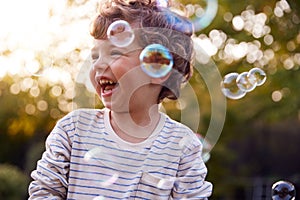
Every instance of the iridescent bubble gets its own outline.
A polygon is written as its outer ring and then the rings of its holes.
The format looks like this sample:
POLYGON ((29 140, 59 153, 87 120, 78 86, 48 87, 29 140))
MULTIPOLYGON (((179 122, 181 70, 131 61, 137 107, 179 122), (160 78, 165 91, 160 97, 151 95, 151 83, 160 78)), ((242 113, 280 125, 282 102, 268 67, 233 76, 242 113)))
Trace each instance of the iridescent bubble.
POLYGON ((125 47, 129 45, 133 42, 135 35, 134 37, 134 33, 130 25, 127 21, 121 20, 119 20, 114 22, 108 27, 107 32, 107 36, 111 43, 116 46, 119 47, 125 47))
POLYGON ((249 92, 255 89, 255 88, 257 84, 258 83, 249 80, 248 76, 248 72, 244 72, 240 74, 239 74, 236 80, 237 85, 240 89, 244 91, 249 92))
POLYGON ((291 183, 287 181, 278 181, 272 185, 272 199, 275 200, 294 200, 296 195, 296 191, 294 185, 291 183))
POLYGON ((197 133, 196 134, 196 135, 199 139, 203 146, 202 151, 202 155, 201 155, 204 162, 207 162, 210 158, 210 152, 212 148, 212 146, 207 139, 204 138, 201 134, 197 133))
POLYGON ((221 83, 221 89, 224 95, 229 98, 232 99, 239 99, 245 96, 246 95, 246 91, 241 90, 237 85, 236 81, 239 74, 234 72, 226 75, 221 83))
POLYGON ((162 45, 158 44, 151 44, 144 48, 139 57, 141 63, 141 67, 144 72, 148 75, 154 78, 158 78, 166 76, 171 70, 173 65, 173 58, 171 54, 167 48, 162 45))
POLYGON ((265 83, 266 79, 266 74, 262 69, 258 68, 252 68, 248 73, 248 80, 253 84, 257 83, 255 84, 258 86, 259 86, 265 83))
POLYGON ((211 156, 210 153, 202 153, 202 159, 204 163, 205 161, 205 163, 209 160, 211 156))

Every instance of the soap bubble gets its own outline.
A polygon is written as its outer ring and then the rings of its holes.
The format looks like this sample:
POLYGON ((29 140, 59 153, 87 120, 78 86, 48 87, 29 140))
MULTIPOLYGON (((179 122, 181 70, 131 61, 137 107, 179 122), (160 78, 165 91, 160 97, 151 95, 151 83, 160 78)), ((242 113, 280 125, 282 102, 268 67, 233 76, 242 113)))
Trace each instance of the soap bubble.
POLYGON ((134 33, 129 23, 123 20, 119 20, 114 22, 108 27, 107 32, 107 36, 111 43, 116 46, 119 47, 125 47, 129 45, 133 42, 134 38, 134 33))
POLYGON ((252 68, 248 73, 248 78, 251 83, 254 84, 256 83, 257 86, 259 86, 265 83, 266 79, 266 74, 262 69, 258 68, 252 68))
POLYGON ((157 0, 157 5, 160 7, 165 7, 165 9, 168 5, 168 0, 157 0))
MULTIPOLYGON (((84 157, 84 161, 88 163, 91 163, 100 160, 100 158, 102 158, 110 162, 114 162, 116 161, 111 158, 112 156, 106 152, 105 151, 103 148, 99 147, 95 147, 93 148, 89 148, 89 150, 85 153, 84 157), (111 159, 108 159, 109 158, 111 159)), ((99 180, 101 186, 106 187, 107 187, 113 184, 117 181, 119 177, 118 173, 116 173, 114 172, 110 177, 104 180, 99 180)))
POLYGON ((245 96, 246 95, 246 91, 240 89, 237 85, 236 81, 239 74, 235 72, 233 72, 226 75, 221 83, 221 89, 224 95, 229 98, 232 99, 239 99, 245 96))
POLYGON ((244 72, 240 74, 239 74, 236 80, 237 85, 240 89, 244 91, 249 92, 255 89, 255 88, 257 84, 257 82, 250 81, 248 77, 248 72, 244 72))
POLYGON ((163 188, 163 187, 166 183, 165 179, 161 179, 157 184, 158 189, 159 188, 163 188))
POLYGON ((139 57, 141 63, 141 67, 144 72, 148 75, 154 78, 158 78, 166 76, 170 71, 172 69, 173 63, 173 58, 171 54, 167 48, 162 45, 158 44, 151 44, 144 48, 139 57))
POLYGON ((84 160, 88 162, 89 161, 92 159, 97 158, 99 156, 100 158, 101 154, 101 149, 98 147, 94 148, 93 148, 88 151, 84 156, 84 160))
POLYGON ((196 134, 196 135, 199 139, 203 146, 202 151, 202 155, 201 155, 204 162, 207 162, 210 158, 210 152, 212 148, 212 146, 207 139, 204 138, 201 134, 197 133, 196 134))
POLYGON ((119 177, 120 176, 116 173, 114 174, 108 179, 102 182, 101 181, 101 186, 106 187, 107 187, 115 183, 119 177))
POLYGON ((102 200, 106 199, 102 196, 98 196, 94 198, 92 199, 94 200, 102 200))
POLYGON ((278 181, 272 185, 272 199, 275 200, 294 200, 296 195, 296 191, 294 185, 291 183, 287 181, 278 181))

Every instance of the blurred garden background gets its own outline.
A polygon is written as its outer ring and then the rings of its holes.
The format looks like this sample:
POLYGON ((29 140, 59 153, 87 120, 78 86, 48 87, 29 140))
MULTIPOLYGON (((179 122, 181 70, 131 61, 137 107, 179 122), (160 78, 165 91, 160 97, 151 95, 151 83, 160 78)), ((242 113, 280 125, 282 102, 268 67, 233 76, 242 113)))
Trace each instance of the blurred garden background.
MULTIPOLYGON (((195 34, 199 42, 216 65, 222 77, 231 72, 241 73, 256 67, 263 69, 267 76, 266 82, 242 98, 236 100, 227 99, 226 119, 220 137, 210 153, 211 157, 206 163, 209 170, 207 179, 215 185, 212 199, 226 200, 257 199, 271 199, 271 185, 278 180, 288 180, 294 184, 300 197, 300 72, 300 0, 270 0, 266 1, 248 0, 219 0, 216 15, 212 17, 212 21, 195 34)), ((88 64, 87 60, 92 42, 89 32, 90 21, 96 13, 97 0, 48 0, 44 1, 32 0, 23 1, 19 0, 0 0, 0 166, 0 200, 26 199, 30 173, 36 166, 36 162, 41 156, 46 138, 58 119, 74 109, 82 107, 101 106, 87 84, 86 68, 88 64)), ((201 111, 201 120, 197 132, 205 135, 211 115, 211 101, 207 86, 197 72, 190 82, 199 100, 199 107, 201 111)), ((196 15, 201 18, 208 2, 201 0, 181 0, 190 16, 196 15)), ((180 121, 180 109, 177 102, 165 102, 166 112, 176 119, 180 121)), ((186 106, 190 106, 187 100, 186 106)))

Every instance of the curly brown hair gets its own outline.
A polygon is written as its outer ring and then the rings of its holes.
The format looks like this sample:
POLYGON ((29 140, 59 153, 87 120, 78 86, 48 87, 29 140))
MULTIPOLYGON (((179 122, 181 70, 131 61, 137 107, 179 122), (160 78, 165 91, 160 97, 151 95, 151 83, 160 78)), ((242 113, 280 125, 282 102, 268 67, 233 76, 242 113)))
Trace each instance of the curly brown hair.
MULTIPOLYGON (((91 35, 96 39, 106 39, 107 37, 106 33, 109 26, 112 22, 119 20, 125 20, 130 24, 139 27, 138 41, 142 48, 146 47, 147 45, 156 43, 163 45, 169 49, 173 57, 174 63, 170 77, 163 83, 161 92, 160 92, 158 101, 161 102, 164 98, 175 99, 179 97, 181 85, 189 80, 193 72, 191 62, 193 54, 193 46, 191 38, 193 31, 193 27, 189 19, 176 13, 171 11, 169 8, 160 6, 156 0, 133 0, 129 1, 123 0, 106 0, 100 4, 99 14, 95 19, 91 31, 91 35)), ((168 3, 170 7, 170 1, 168 3)))

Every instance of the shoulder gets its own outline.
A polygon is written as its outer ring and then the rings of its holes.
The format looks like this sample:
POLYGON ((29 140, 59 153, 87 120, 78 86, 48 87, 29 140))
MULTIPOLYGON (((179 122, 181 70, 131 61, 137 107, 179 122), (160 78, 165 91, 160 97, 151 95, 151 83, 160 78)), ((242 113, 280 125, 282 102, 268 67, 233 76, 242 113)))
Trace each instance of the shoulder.
POLYGON ((63 117, 57 122, 61 124, 62 124, 70 122, 86 121, 86 120, 90 121, 94 119, 99 119, 103 118, 104 114, 104 109, 94 109, 80 108, 82 109, 77 109, 70 112, 63 117))
POLYGON ((70 112, 60 119, 57 122, 55 127, 59 129, 63 130, 66 132, 73 132, 77 129, 85 129, 88 127, 93 126, 96 124, 103 124, 104 118, 104 109, 77 109, 70 112))
POLYGON ((51 132, 50 137, 56 137, 56 135, 60 135, 65 138, 72 138, 71 141, 73 141, 74 136, 76 136, 81 135, 85 133, 89 130, 94 128, 95 127, 102 127, 104 119, 104 112, 106 112, 102 109, 77 109, 70 112, 60 119, 57 122, 54 128, 51 132))
POLYGON ((164 128, 167 133, 167 134, 171 134, 173 137, 178 139, 179 145, 183 147, 188 148, 202 147, 202 144, 196 133, 187 126, 175 120, 164 114, 166 117, 165 124, 164 128))
POLYGON ((180 122, 176 121, 168 116, 169 115, 163 114, 165 117, 165 128, 170 131, 173 132, 174 132, 180 135, 183 134, 181 135, 186 135, 186 134, 190 135, 194 135, 194 133, 189 127, 184 124, 180 122))

